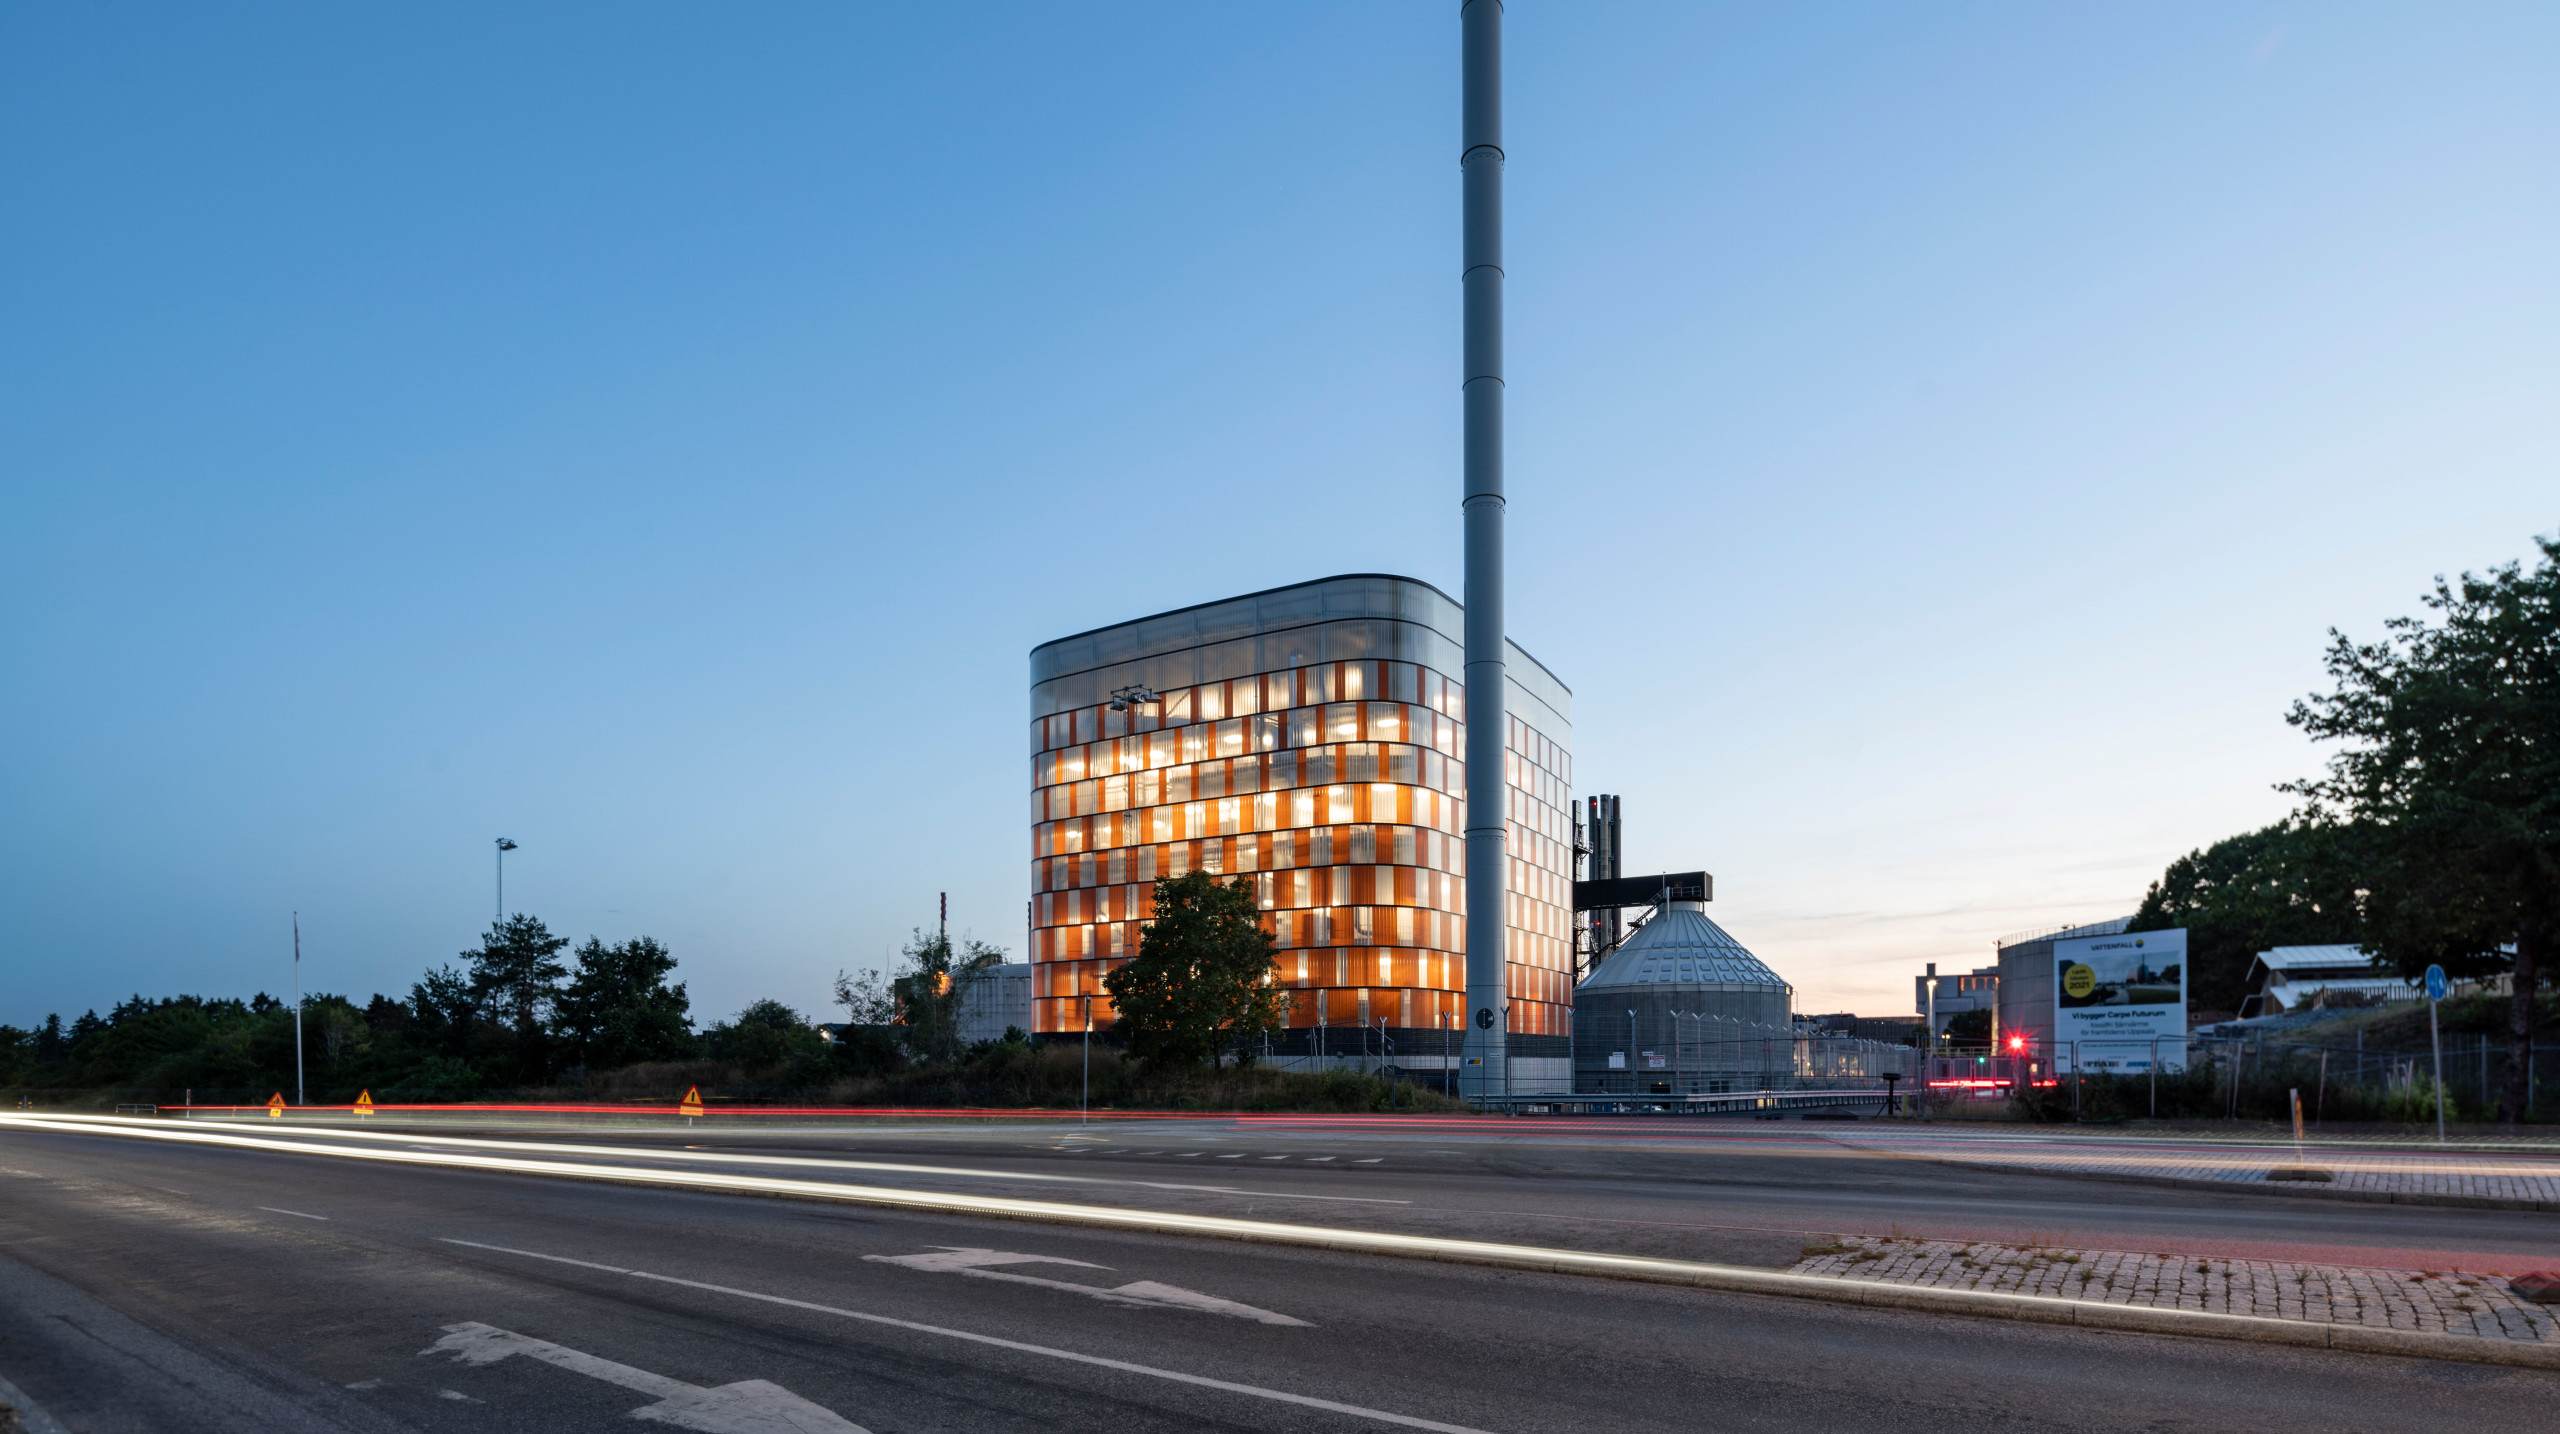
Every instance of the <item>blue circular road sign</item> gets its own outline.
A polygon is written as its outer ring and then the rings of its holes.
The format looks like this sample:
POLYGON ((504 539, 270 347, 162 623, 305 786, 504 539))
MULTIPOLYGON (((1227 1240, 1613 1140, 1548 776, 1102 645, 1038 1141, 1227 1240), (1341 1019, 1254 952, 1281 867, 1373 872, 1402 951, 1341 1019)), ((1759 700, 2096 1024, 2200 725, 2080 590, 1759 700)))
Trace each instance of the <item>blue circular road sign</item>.
POLYGON ((2448 978, 2441 965, 2431 964, 2424 973, 2424 983, 2427 996, 2431 1001, 2441 1001, 2446 995, 2448 988, 2448 978))

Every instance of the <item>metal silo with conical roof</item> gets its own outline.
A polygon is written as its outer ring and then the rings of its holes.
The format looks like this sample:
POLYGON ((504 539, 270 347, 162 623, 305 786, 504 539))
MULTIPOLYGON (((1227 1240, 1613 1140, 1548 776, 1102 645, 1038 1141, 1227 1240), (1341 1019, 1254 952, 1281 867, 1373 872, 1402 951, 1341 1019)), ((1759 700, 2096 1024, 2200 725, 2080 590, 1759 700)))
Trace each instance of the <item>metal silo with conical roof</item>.
POLYGON ((1573 1014, 1575 1089, 1584 1093, 1687 1094, 1783 1088, 1798 1074, 1799 1052, 1792 1021, 1792 987, 1704 913, 1702 902, 1674 901, 1664 906, 1600 961, 1576 989, 1573 1014))

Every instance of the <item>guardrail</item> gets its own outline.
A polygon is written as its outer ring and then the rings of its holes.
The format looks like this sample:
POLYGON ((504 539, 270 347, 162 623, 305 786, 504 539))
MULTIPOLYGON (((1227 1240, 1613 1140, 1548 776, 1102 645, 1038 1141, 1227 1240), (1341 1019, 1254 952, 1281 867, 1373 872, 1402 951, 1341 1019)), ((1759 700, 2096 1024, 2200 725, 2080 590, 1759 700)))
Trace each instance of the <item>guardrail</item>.
POLYGON ((1481 1109, 1519 1116, 1593 1114, 1667 1116, 1770 1115, 1814 1109, 1869 1109, 1883 1115, 1888 1097, 1886 1086, 1695 1094, 1566 1094, 1487 1096, 1473 1102, 1481 1109))

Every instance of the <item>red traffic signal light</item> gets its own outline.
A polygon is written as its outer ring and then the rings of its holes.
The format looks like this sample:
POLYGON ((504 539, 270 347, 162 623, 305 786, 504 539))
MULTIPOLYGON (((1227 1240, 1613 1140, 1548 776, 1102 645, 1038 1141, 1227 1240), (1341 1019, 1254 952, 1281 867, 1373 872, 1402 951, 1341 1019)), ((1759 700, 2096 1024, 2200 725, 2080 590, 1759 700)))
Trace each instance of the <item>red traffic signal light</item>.
POLYGON ((2023 1054, 2027 1048, 2027 1038, 2019 1034, 2011 1034, 2008 1039, 2008 1049, 2013 1054, 2023 1054))

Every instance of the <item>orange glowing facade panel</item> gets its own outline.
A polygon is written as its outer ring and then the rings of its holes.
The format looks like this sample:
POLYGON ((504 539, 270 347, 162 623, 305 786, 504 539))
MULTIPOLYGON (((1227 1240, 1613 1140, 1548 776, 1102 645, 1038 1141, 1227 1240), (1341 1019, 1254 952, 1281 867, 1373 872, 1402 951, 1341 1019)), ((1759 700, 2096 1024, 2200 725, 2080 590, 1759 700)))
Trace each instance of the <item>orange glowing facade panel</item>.
MULTIPOLYGON (((1156 879, 1202 869, 1250 885, 1277 947, 1275 979, 1289 994, 1290 1028, 1383 1026, 1396 1031, 1455 1029, 1464 992, 1464 745, 1455 602, 1407 578, 1327 579, 1079 636, 1035 650, 1031 790, 1031 958, 1035 1031, 1068 1033, 1111 1018, 1102 975, 1136 953, 1156 879), (1321 592, 1313 621, 1278 626, 1256 618, 1297 613, 1308 588, 1321 592), (1114 710, 1109 695, 1137 684, 1160 699, 1114 710), (1166 680, 1205 667, 1228 673, 1185 683, 1166 680), (1329 649, 1395 654, 1327 658, 1329 649), (1084 653, 1119 660, 1072 667, 1084 653)), ((1515 686, 1507 728, 1511 1032, 1561 1038, 1571 1029, 1570 764, 1563 686, 1515 650, 1533 669, 1533 687, 1515 686)))

